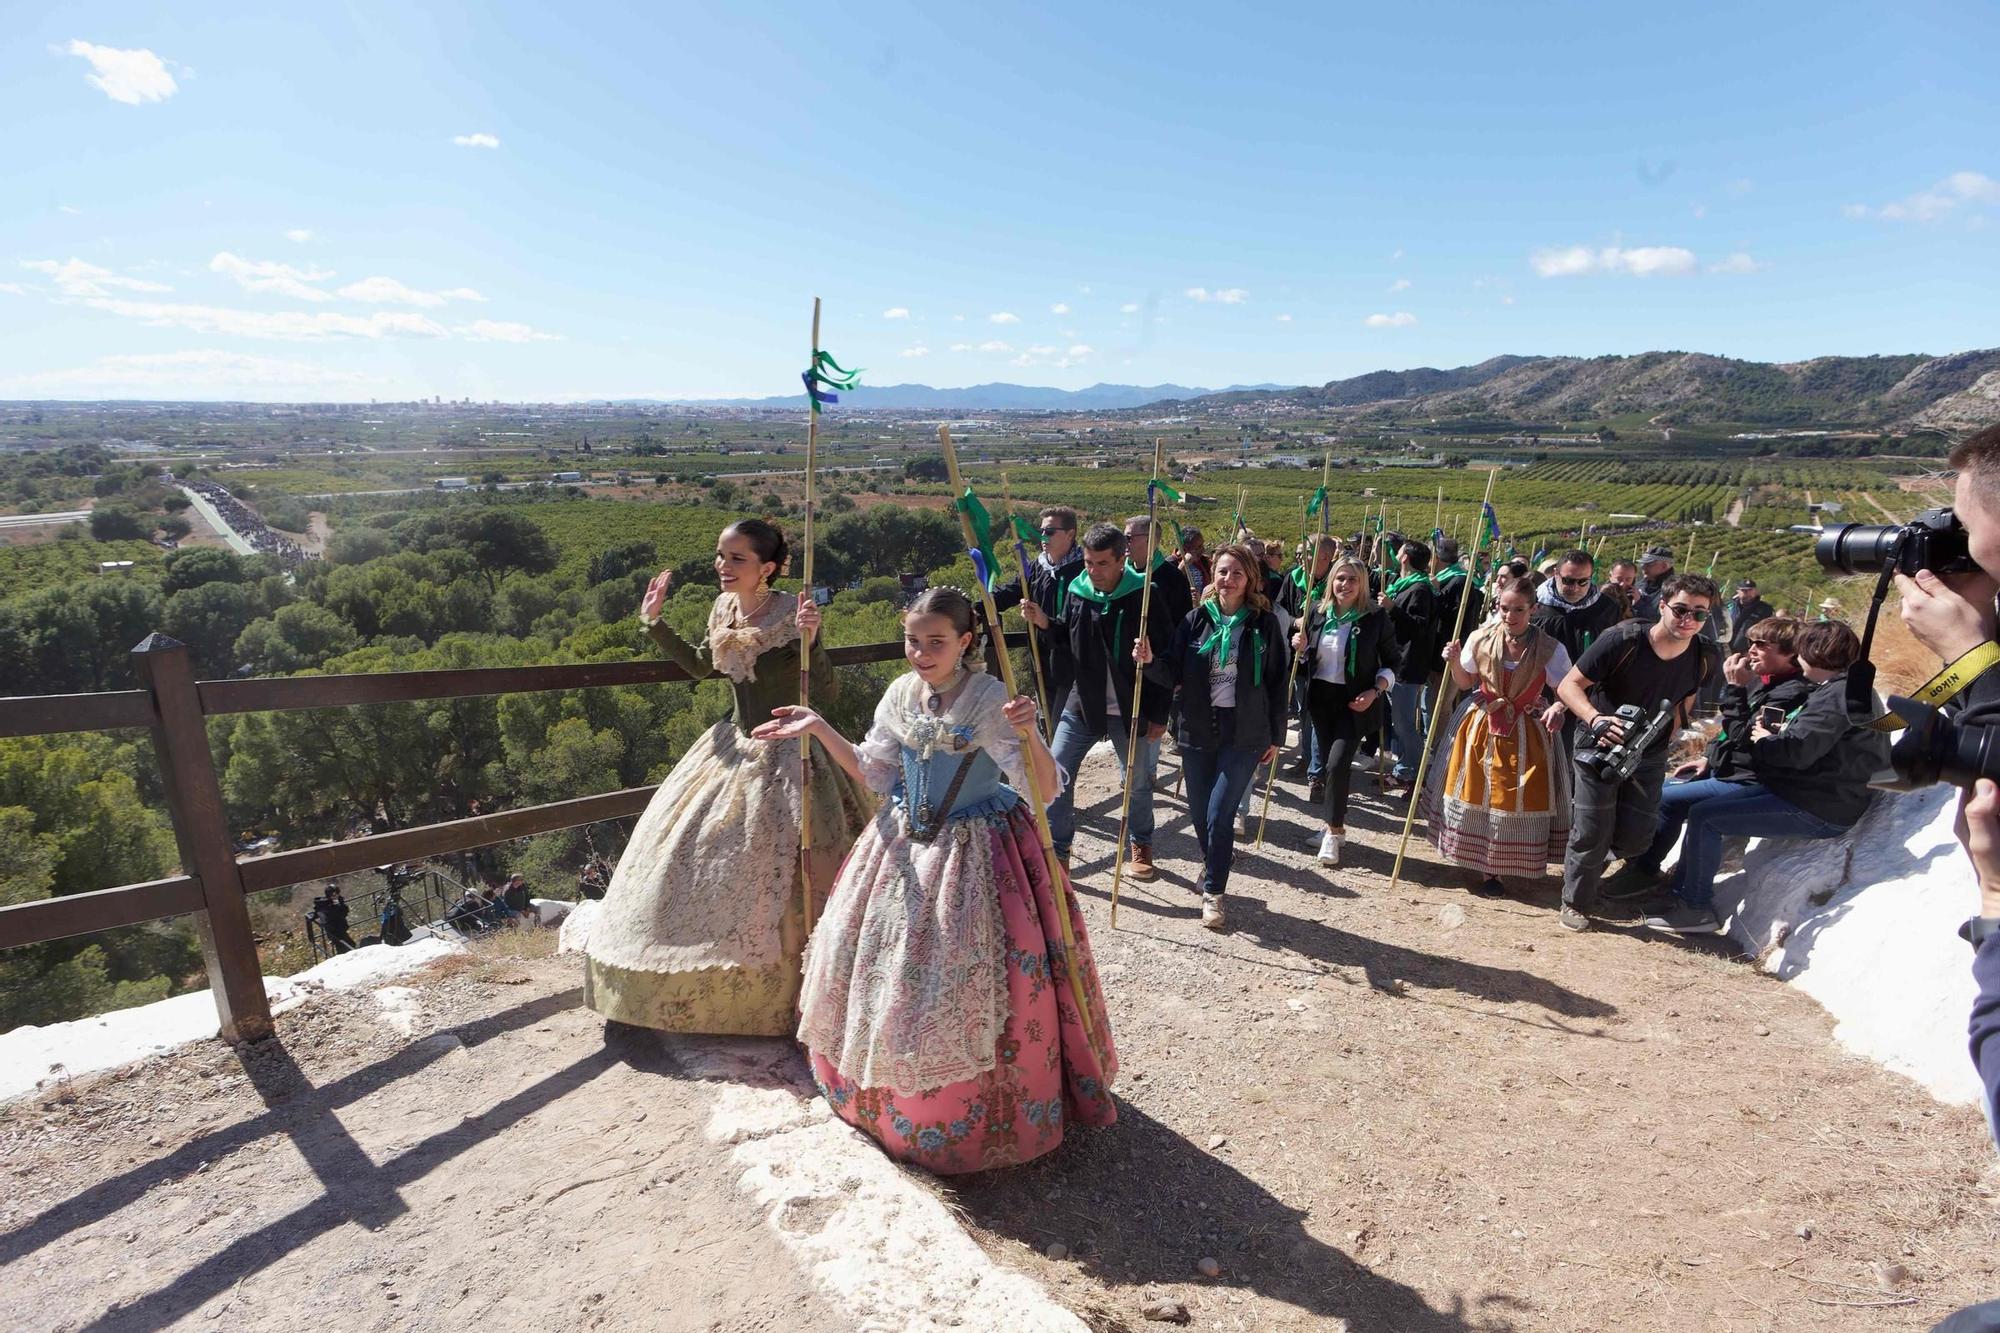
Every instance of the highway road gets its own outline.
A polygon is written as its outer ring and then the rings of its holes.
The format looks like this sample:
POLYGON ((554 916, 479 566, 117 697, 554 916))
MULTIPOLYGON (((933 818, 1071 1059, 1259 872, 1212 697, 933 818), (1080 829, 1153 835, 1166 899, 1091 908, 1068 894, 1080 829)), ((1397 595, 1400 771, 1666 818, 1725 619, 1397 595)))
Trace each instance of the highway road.
POLYGON ((10 515, 0 515, 0 530, 26 528, 49 525, 62 525, 86 521, 89 517, 89 511, 67 511, 69 512, 10 515))
MULTIPOLYGON (((298 499, 336 499, 345 496, 383 496, 428 493, 438 490, 435 486, 330 493, 300 493, 298 499)), ((787 470, 770 470, 751 472, 719 472, 712 474, 718 479, 734 483, 777 478, 803 477, 803 468, 787 470)), ((559 483, 536 481, 514 481, 494 484, 493 489, 500 491, 518 491, 537 485, 570 485, 586 489, 615 487, 620 483, 605 481, 559 483)), ((860 473, 900 471, 902 464, 880 464, 825 467, 819 470, 822 476, 843 473, 860 473)), ((469 492, 486 489, 475 483, 462 489, 469 492)), ((644 484, 641 475, 635 471, 633 484, 644 484)))

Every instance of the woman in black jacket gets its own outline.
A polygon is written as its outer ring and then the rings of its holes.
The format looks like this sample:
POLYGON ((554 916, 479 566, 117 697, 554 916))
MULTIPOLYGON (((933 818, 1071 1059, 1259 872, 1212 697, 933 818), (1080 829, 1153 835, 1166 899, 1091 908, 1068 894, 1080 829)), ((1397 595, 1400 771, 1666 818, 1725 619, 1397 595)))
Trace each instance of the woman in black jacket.
POLYGON ((1888 737, 1849 713, 1845 695, 1847 670, 1860 656, 1859 640, 1844 622, 1824 621, 1802 627, 1795 636, 1799 659, 1813 691, 1787 717, 1753 721, 1749 756, 1755 782, 1722 785, 1726 790, 1689 808, 1679 862, 1672 881, 1673 903, 1664 913, 1646 918, 1647 927, 1679 934, 1720 933, 1723 925, 1713 907, 1713 880, 1719 864, 1721 839, 1730 835, 1815 839, 1836 837, 1849 831, 1865 812, 1872 795, 1868 780, 1888 765, 1888 737))
POLYGON ((1295 629, 1292 644, 1301 657, 1301 674, 1307 681, 1307 703, 1321 755, 1326 829, 1317 852, 1321 865, 1336 866, 1344 840, 1352 757, 1370 710, 1396 680, 1391 658, 1396 649, 1387 612, 1372 605, 1368 599, 1368 570, 1360 561, 1342 557, 1330 569, 1331 600, 1317 605, 1311 623, 1295 629))
POLYGON ((1211 578, 1201 603, 1179 623, 1166 654, 1156 660, 1145 637, 1135 641, 1134 656, 1163 687, 1179 690, 1174 729, 1183 764, 1190 817, 1205 861, 1200 887, 1202 924, 1213 931, 1226 928, 1223 901, 1235 848, 1235 813, 1257 770, 1271 761, 1285 733, 1284 689, 1289 667, 1277 619, 1263 593, 1260 564, 1245 545, 1228 544, 1214 552, 1211 578))

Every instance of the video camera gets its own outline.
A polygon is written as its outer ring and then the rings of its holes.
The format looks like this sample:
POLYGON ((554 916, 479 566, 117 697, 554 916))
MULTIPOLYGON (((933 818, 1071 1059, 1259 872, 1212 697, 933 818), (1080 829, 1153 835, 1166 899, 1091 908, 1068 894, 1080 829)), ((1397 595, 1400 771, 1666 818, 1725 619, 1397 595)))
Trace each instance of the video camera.
POLYGON ((1949 506, 1919 512, 1907 525, 1847 524, 1823 531, 1816 542, 1815 557, 1823 569, 1846 574, 1873 573, 1885 570, 1910 576, 1927 569, 1939 575, 1975 571, 1978 567, 1969 554, 1968 534, 1949 506))
POLYGON ((1639 766, 1648 750, 1673 723, 1674 711, 1670 700, 1662 700, 1656 710, 1649 711, 1635 704, 1622 705, 1610 714, 1601 716, 1591 729, 1592 747, 1581 751, 1576 757, 1576 764, 1591 770, 1600 781, 1616 784, 1628 780, 1639 766), (1605 740, 1604 722, 1614 719, 1623 724, 1624 739, 1613 742, 1605 740))
POLYGON ((1969 791, 1981 777, 2000 781, 2000 728, 1959 726, 1951 716, 1934 707, 1896 695, 1887 700, 1889 711, 1907 724, 1891 746, 1890 759, 1892 774, 1878 775, 1869 785, 1882 790, 1913 791, 1942 781, 1969 791))

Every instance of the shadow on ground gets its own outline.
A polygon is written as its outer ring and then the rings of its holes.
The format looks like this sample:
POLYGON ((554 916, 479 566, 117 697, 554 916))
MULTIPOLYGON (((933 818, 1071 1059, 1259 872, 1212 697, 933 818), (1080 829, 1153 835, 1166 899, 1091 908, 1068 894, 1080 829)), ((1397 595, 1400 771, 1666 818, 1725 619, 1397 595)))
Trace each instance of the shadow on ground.
POLYGON ((1104 1284, 1135 1289, 1130 1309, 1108 1312, 1117 1323, 1098 1318, 1095 1327, 1145 1327, 1137 1311, 1145 1287, 1199 1284, 1223 1300, 1231 1289, 1287 1304, 1314 1316, 1345 1318, 1354 1330, 1396 1330, 1400 1333, 1497 1333, 1517 1327, 1512 1317, 1528 1312, 1524 1303, 1504 1293, 1488 1293, 1472 1308, 1437 1309, 1411 1288, 1380 1275, 1310 1230, 1305 1212, 1289 1206, 1237 1169, 1121 1099, 1117 1126, 1105 1131, 1075 1131, 1057 1154, 1009 1172, 945 1182, 945 1191, 978 1225, 1041 1251, 1058 1241, 1069 1247, 1075 1261, 1104 1284), (1220 1278, 1203 1283, 1195 1268, 1202 1257, 1215 1257, 1223 1267, 1220 1278))

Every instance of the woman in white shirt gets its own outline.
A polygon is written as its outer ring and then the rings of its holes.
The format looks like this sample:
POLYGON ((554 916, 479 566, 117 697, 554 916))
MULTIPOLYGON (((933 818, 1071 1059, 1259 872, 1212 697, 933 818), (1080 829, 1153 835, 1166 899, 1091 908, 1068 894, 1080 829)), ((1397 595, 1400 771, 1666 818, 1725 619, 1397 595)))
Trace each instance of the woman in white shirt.
POLYGON ((1456 688, 1467 692, 1451 719, 1448 744, 1433 767, 1421 800, 1430 840, 1445 858, 1484 876, 1474 891, 1486 897, 1504 894, 1503 874, 1537 878, 1562 862, 1571 822, 1568 764, 1561 741, 1562 704, 1547 700, 1571 666, 1567 649, 1550 634, 1529 622, 1535 601, 1529 579, 1502 576, 1493 618, 1461 644, 1448 644, 1447 655, 1456 688))
POLYGON ((1369 601, 1368 569, 1359 561, 1345 556, 1328 568, 1328 599, 1315 606, 1311 621, 1295 630, 1292 641, 1308 680, 1307 705, 1322 759, 1324 831, 1317 855, 1322 865, 1337 866, 1344 839, 1352 757, 1369 710, 1395 680, 1387 660, 1393 646, 1387 613, 1369 601))

